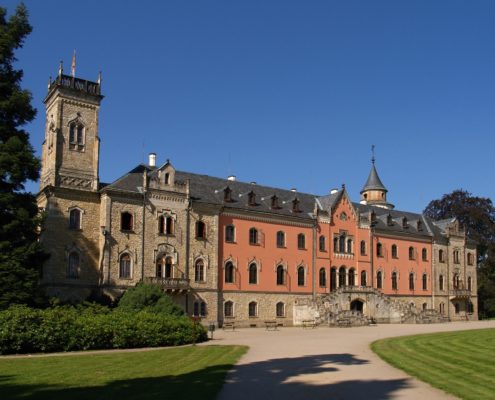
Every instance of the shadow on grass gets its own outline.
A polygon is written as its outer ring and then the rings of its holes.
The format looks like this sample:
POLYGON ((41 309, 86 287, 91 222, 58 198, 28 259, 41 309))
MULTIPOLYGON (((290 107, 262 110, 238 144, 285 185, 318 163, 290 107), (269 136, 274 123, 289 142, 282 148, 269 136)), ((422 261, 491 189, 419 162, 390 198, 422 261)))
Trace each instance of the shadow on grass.
MULTIPOLYGON (((221 393, 221 399, 251 399, 260 400, 265 398, 273 400, 285 396, 289 399, 353 399, 365 397, 369 399, 389 399, 396 390, 407 386, 407 380, 353 380, 335 383, 330 382, 330 375, 339 370, 338 365, 358 365, 367 364, 367 360, 358 359, 353 354, 328 354, 322 355, 276 359, 236 366, 227 377, 228 384, 221 393), (313 374, 330 373, 327 384, 307 383, 313 374)), ((227 371, 232 367, 229 365, 218 365, 176 376, 166 376, 113 381, 100 386, 91 386, 91 383, 82 388, 70 388, 50 385, 16 384, 12 376, 0 376, 0 391, 2 400, 31 399, 108 400, 142 399, 146 400, 163 399, 215 399, 223 384, 227 371)), ((77 381, 77 373, 74 373, 74 385, 77 381)), ((357 368, 355 376, 360 376, 357 368)))

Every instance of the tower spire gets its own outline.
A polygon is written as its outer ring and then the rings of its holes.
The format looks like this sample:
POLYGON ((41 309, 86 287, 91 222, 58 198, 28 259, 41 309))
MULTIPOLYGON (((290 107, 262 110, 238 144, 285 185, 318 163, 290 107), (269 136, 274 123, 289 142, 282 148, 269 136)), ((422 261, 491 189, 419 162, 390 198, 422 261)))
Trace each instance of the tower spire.
POLYGON ((374 149, 375 151, 375 146, 373 143, 371 147, 372 155, 371 161, 374 166, 375 163, 375 154, 374 149))

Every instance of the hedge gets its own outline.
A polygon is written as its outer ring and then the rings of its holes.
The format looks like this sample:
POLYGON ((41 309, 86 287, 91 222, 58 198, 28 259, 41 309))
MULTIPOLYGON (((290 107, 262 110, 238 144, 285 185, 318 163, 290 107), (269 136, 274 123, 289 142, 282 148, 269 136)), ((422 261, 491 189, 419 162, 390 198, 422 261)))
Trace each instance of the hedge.
POLYGON ((151 347, 180 345, 199 342, 206 340, 207 336, 205 328, 186 317, 180 317, 153 313, 146 311, 133 312, 118 310, 111 310, 104 307, 55 307, 41 310, 29 308, 25 306, 13 306, 9 309, 0 312, 0 354, 70 351, 82 350, 151 347))

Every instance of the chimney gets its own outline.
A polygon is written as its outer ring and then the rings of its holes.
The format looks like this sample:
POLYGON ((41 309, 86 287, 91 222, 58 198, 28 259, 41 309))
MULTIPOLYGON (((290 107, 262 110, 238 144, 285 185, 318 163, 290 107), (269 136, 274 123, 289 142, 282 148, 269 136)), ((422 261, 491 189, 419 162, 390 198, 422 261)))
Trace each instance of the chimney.
POLYGON ((334 194, 338 193, 338 189, 334 188, 333 187, 330 191, 330 194, 334 194))
POLYGON ((155 167, 156 165, 156 153, 149 153, 149 166, 151 167, 155 167))
POLYGON ((228 181, 236 181, 236 176, 234 175, 229 175, 227 178, 228 181))

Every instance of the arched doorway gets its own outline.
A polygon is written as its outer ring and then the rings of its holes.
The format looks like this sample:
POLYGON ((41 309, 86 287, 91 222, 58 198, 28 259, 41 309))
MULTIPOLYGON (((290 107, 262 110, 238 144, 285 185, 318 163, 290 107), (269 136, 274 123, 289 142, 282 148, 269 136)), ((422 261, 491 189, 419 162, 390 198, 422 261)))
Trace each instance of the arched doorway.
POLYGON ((350 302, 350 308, 352 311, 356 311, 362 313, 363 313, 363 309, 364 303, 362 300, 357 299, 350 302))

